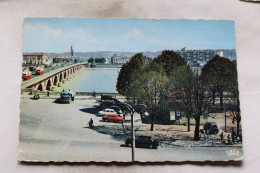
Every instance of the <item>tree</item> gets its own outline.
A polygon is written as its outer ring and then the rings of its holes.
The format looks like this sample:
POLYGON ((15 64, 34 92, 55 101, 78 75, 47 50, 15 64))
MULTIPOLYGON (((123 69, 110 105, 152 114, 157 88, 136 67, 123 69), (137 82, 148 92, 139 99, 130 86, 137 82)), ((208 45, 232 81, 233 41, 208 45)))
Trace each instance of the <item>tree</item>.
POLYGON ((234 115, 236 120, 237 120, 237 134, 239 137, 240 131, 239 132, 240 127, 241 117, 240 110, 240 106, 239 93, 238 86, 237 75, 237 71, 236 69, 230 78, 233 81, 229 81, 230 85, 229 84, 227 88, 228 98, 227 96, 228 104, 230 105, 229 109, 233 114, 234 115))
POLYGON ((132 76, 132 83, 130 84, 130 88, 127 94, 128 98, 136 98, 138 104, 145 104, 147 112, 151 115, 151 131, 153 131, 155 116, 158 115, 160 108, 164 101, 164 95, 166 94, 167 90, 168 79, 166 75, 162 73, 149 69, 150 65, 148 65, 143 69, 139 71, 135 71, 135 72, 132 76))
POLYGON ((131 57, 131 59, 125 64, 124 64, 119 72, 117 80, 116 88, 119 94, 126 95, 127 92, 130 86, 131 82, 131 76, 134 72, 136 70, 143 68, 143 67, 145 63, 145 55, 144 57, 142 53, 138 53, 131 57))
POLYGON ((213 106, 215 103, 215 96, 216 92, 218 92, 220 96, 220 109, 223 109, 223 92, 227 90, 227 89, 230 85, 234 85, 234 76, 235 78, 237 77, 233 75, 236 73, 236 65, 228 59, 223 57, 221 57, 217 55, 207 63, 202 69, 202 75, 206 83, 212 85, 213 106))
POLYGON ((171 50, 164 50, 158 57, 154 58, 153 62, 157 63, 161 65, 168 76, 170 76, 171 73, 176 67, 187 64, 186 63, 185 60, 178 54, 171 50))
POLYGON ((101 58, 95 58, 95 62, 98 63, 105 63, 106 61, 107 60, 103 57, 101 58))
POLYGON ((94 62, 94 58, 91 57, 88 61, 88 63, 93 63, 94 62))
POLYGON ((171 101, 175 103, 178 103, 178 108, 185 112, 186 115, 195 119, 195 125, 194 140, 199 140, 200 138, 199 134, 200 128, 200 120, 201 116, 206 116, 207 114, 208 108, 211 103, 211 89, 209 85, 203 83, 203 81, 202 77, 192 71, 189 67, 190 66, 181 66, 172 72, 170 79, 169 92, 171 95, 171 101))

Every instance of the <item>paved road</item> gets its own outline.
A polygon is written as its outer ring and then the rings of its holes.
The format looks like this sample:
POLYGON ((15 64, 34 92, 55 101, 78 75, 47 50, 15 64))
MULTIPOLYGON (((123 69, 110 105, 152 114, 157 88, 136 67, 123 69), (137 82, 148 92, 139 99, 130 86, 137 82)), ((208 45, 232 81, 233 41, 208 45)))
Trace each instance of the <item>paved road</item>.
MULTIPOLYGON (((48 73, 49 72, 57 69, 60 68, 67 66, 68 65, 62 65, 64 66, 60 65, 55 65, 57 66, 49 67, 44 68, 44 73, 48 73)), ((30 78, 34 78, 39 76, 40 75, 36 75, 36 72, 32 72, 32 77, 30 78)), ((23 81, 27 81, 25 80, 23 79, 23 81)))
MULTIPOLYGON (((100 118, 90 113, 96 111, 97 102, 91 99, 87 100, 77 100, 71 104, 55 104, 53 99, 48 99, 32 100, 28 98, 21 99, 21 114, 20 133, 19 156, 19 160, 64 161, 131 161, 131 147, 121 147, 120 145, 125 142, 122 140, 114 139, 112 136, 103 134, 91 129, 85 127, 90 118, 93 118, 95 126, 107 125, 107 122, 99 122, 100 118)), ((136 160, 141 161, 161 161, 208 160, 225 160, 241 158, 242 153, 241 148, 219 147, 198 147, 194 148, 170 146, 159 146, 159 149, 146 149, 136 148, 136 160)), ((113 126, 113 122, 108 124, 113 126)))

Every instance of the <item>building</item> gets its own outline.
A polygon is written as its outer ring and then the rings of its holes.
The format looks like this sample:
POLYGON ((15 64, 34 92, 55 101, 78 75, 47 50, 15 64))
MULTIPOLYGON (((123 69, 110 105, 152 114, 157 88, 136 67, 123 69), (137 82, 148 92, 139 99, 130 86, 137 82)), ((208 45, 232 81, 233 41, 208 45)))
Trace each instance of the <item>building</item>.
POLYGON ((55 56, 57 57, 53 57, 53 63, 74 63, 74 58, 73 58, 70 56, 55 56))
POLYGON ((124 64, 130 60, 131 56, 117 56, 117 54, 114 54, 111 58, 111 64, 124 64))
POLYGON ((205 65, 210 59, 214 58, 214 51, 212 50, 186 50, 186 48, 182 48, 181 50, 177 50, 176 53, 177 53, 184 58, 184 59, 187 63, 189 65, 192 67, 201 67, 205 65))
POLYGON ((39 52, 35 52, 37 53, 23 53, 23 65, 47 65, 47 66, 52 64, 52 58, 51 58, 45 53, 39 52))

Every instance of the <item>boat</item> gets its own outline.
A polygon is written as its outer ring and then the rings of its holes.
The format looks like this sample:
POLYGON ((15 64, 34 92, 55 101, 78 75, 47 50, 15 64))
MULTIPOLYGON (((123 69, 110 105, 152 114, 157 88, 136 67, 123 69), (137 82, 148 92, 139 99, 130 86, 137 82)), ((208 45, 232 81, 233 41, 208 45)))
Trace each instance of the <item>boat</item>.
POLYGON ((31 79, 31 77, 32 73, 29 71, 24 71, 22 74, 22 78, 26 80, 31 79))
POLYGON ((36 74, 38 75, 42 75, 44 72, 44 71, 43 67, 38 67, 36 70, 36 74))

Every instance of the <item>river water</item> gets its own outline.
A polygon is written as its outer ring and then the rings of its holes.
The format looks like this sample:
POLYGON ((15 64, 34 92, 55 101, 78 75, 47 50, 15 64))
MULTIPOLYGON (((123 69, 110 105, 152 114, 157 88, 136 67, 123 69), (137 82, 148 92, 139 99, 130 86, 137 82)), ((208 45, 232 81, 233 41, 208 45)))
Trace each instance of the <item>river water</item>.
POLYGON ((92 91, 98 92, 113 93, 117 93, 116 88, 118 73, 120 69, 105 69, 99 68, 101 69, 87 69, 77 76, 76 77, 66 88, 76 92, 94 92, 92 91))

